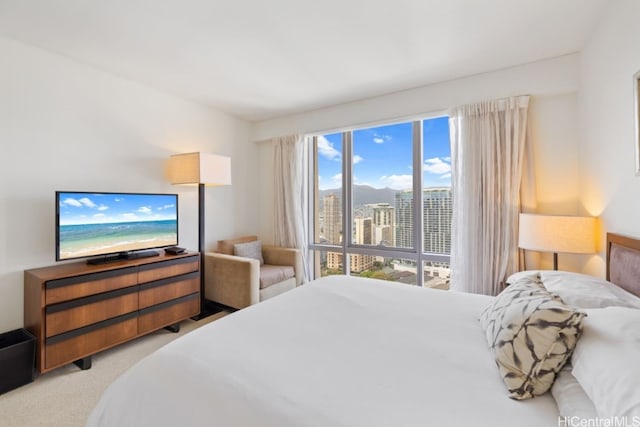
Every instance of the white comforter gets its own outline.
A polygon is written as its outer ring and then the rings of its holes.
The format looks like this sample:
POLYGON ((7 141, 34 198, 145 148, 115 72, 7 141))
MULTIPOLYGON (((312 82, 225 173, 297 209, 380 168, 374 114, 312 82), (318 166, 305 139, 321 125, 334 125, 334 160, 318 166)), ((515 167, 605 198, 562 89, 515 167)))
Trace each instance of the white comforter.
POLYGON ((107 389, 88 421, 88 426, 263 426, 267 427, 340 426, 384 427, 405 426, 557 426, 557 407, 549 394, 526 401, 510 400, 477 320, 481 310, 491 302, 490 297, 427 289, 364 279, 335 276, 319 280, 201 327, 155 352, 124 374, 107 389))

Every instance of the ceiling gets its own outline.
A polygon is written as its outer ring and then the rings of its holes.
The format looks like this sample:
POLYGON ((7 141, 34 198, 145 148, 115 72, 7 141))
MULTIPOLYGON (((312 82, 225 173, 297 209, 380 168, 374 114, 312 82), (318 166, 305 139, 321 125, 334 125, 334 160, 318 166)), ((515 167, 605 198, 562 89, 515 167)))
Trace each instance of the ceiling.
POLYGON ((220 109, 252 122, 357 100, 579 51, 606 5, 606 0, 201 0, 0 0, 0 35, 54 52, 121 76, 220 109))

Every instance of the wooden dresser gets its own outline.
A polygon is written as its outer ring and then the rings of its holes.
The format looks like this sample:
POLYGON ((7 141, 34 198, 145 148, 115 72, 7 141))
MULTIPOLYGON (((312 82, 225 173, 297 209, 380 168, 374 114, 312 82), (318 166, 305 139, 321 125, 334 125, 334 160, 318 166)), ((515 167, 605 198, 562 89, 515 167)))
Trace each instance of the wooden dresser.
POLYGON ((191 252, 178 255, 161 255, 157 257, 129 260, 99 265, 89 265, 85 262, 68 263, 28 270, 24 274, 24 326, 37 337, 36 367, 39 372, 43 373, 72 362, 84 369, 91 367, 91 355, 148 333, 177 323, 199 313, 200 309, 200 258, 198 253, 191 252))

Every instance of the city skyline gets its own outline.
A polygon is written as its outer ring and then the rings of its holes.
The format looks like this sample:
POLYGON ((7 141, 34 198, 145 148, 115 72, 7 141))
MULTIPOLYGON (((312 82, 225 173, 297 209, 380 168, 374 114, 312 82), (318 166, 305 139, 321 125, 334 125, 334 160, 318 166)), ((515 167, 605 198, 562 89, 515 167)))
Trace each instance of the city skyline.
MULTIPOLYGON (((385 202, 381 202, 362 205, 354 214, 352 221, 353 243, 360 244, 382 245, 392 247, 409 248, 413 246, 414 221, 413 214, 413 191, 409 190, 397 191, 393 205, 385 202)), ((422 250, 431 253, 449 254, 451 247, 451 233, 452 201, 450 188, 437 188, 422 190, 422 209, 423 231, 422 250)), ((333 244, 342 244, 342 213, 341 201, 334 193, 323 196, 323 208, 318 212, 320 221, 318 240, 333 244)))
MULTIPOLYGON (((412 248, 414 240, 414 192, 410 190, 397 191, 393 205, 384 202, 365 204, 352 219, 352 244, 367 245, 406 248, 412 248)), ((452 201, 450 188, 439 188, 422 190, 422 211, 423 231, 420 251, 448 255, 451 249, 451 229, 452 201)), ((403 260, 401 256, 397 259, 386 258, 379 256, 349 252, 348 269, 352 274, 371 275, 376 274, 389 280, 400 280, 407 284, 414 280, 418 266, 415 262, 403 260)), ((327 243, 342 244, 342 217, 341 200, 334 194, 328 194, 323 197, 323 208, 320 213, 321 222, 319 239, 327 243)), ((431 287, 447 287, 450 270, 447 262, 426 262, 421 265, 424 272, 423 281, 431 287)), ((344 258, 342 252, 327 251, 322 258, 328 271, 339 272, 344 270, 344 258)))

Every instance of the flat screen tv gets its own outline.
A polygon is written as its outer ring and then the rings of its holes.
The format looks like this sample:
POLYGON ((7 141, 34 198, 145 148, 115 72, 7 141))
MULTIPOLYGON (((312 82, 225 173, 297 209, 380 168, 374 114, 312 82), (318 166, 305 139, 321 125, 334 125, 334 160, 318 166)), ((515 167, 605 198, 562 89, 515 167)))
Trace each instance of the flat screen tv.
POLYGON ((178 194, 167 194, 74 192, 56 191, 56 261, 93 257, 88 262, 97 263, 159 255, 158 251, 148 251, 152 249, 178 245, 178 194))

